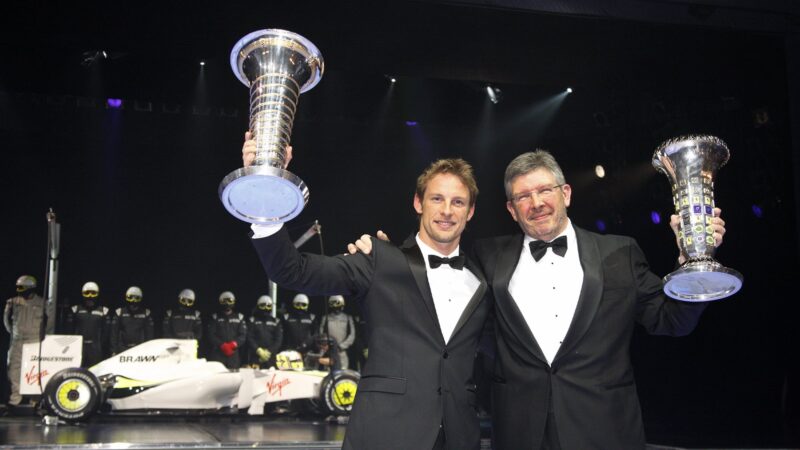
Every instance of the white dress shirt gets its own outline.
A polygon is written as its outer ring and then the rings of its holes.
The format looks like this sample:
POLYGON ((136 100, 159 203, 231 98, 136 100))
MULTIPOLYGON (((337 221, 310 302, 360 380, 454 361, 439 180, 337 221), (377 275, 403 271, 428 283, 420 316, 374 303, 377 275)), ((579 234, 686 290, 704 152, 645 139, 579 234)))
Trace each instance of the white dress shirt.
POLYGON ((526 235, 522 246, 519 261, 509 284, 509 292, 519 308, 526 322, 547 360, 551 364, 565 337, 572 321, 580 294, 583 280, 583 272, 580 262, 575 231, 570 222, 561 236, 567 236, 567 252, 563 257, 556 255, 550 247, 538 262, 532 256, 529 245, 534 239, 526 235))
POLYGON ((254 223, 250 225, 253 232, 252 239, 258 239, 268 237, 276 233, 282 229, 283 225, 282 223, 274 224, 258 224, 254 223))
POLYGON ((422 241, 417 233, 416 241, 422 253, 425 262, 428 280, 432 295, 437 316, 444 340, 448 342, 452 336, 454 329, 464 310, 480 284, 479 279, 466 268, 457 271, 445 263, 433 270, 427 257, 431 254, 442 257, 453 257, 459 255, 459 247, 449 255, 444 255, 436 251, 422 241))

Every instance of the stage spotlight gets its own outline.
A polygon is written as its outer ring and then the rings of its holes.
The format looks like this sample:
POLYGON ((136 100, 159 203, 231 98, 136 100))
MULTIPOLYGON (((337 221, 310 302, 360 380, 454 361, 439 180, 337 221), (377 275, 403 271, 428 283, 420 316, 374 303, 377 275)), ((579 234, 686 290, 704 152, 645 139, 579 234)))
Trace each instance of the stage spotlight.
POLYGON ((751 207, 753 213, 755 217, 761 219, 763 216, 763 212, 762 208, 758 205, 754 204, 751 207))
POLYGON ((384 75, 387 80, 391 83, 393 84, 397 82, 397 79, 393 76, 388 75, 384 75))
POLYGON ((656 211, 651 211, 651 215, 650 213, 652 223, 655 224, 660 224, 661 222, 661 218, 660 214, 656 211))
POLYGON ((108 108, 115 109, 119 109, 122 107, 123 103, 122 99, 107 98, 107 104, 108 108))
POLYGON ((418 122, 416 121, 407 121, 406 120, 405 125, 409 127, 414 127, 418 125, 418 122))
POLYGON ((595 173, 598 178, 604 178, 605 176, 605 170, 603 166, 598 164, 598 165, 595 166, 595 173))
POLYGON ((572 93, 573 91, 574 90, 570 87, 566 88, 565 92, 568 94, 572 93))
POLYGON ((606 230, 606 224, 604 220, 598 219, 595 224, 598 231, 603 232, 607 231, 606 230))
POLYGON ((202 67, 206 65, 206 62, 201 60, 199 64, 200 64, 201 68, 202 67))
POLYGON ((501 96, 501 92, 500 89, 492 87, 491 85, 487 85, 486 88, 487 94, 490 101, 494 104, 498 104, 500 100, 501 96))
POLYGON ((82 57, 83 58, 81 64, 84 66, 91 66, 99 60, 103 60, 108 58, 108 53, 104 50, 91 50, 83 52, 82 57))

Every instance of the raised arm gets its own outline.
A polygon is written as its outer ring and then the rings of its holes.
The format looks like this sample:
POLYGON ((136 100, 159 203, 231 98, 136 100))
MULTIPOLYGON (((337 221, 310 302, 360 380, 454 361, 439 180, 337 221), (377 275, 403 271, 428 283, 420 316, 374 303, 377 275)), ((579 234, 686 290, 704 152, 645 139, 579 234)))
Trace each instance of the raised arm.
POLYGON ((297 252, 284 227, 273 235, 252 240, 264 268, 270 279, 283 287, 313 295, 333 295, 338 294, 357 297, 366 292, 370 287, 374 272, 375 257, 361 254, 353 255, 327 256, 297 252))

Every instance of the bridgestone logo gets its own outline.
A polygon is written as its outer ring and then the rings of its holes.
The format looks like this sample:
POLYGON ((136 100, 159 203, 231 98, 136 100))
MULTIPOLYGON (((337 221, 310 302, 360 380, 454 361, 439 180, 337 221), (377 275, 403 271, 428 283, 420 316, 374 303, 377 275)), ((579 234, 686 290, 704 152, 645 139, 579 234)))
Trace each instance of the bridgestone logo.
POLYGON ((52 362, 72 362, 74 359, 74 357, 58 356, 46 356, 40 357, 36 355, 32 355, 30 361, 37 362, 35 361, 52 362))

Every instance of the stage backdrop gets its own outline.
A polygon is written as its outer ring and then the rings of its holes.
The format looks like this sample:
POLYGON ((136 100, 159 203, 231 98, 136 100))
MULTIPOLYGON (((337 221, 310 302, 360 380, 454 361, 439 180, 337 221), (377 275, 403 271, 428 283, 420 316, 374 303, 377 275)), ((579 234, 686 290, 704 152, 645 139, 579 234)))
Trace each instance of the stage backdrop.
MULTIPOLYGON (((301 97, 293 134, 294 157, 290 169, 307 183, 312 193, 306 211, 286 226, 295 238, 319 220, 323 240, 311 239, 302 250, 335 254, 360 235, 383 229, 398 243, 417 228, 412 202, 415 176, 436 157, 463 157, 474 164, 480 187, 476 214, 465 234, 465 247, 475 238, 519 231, 505 207, 502 177, 505 166, 518 153, 544 147, 556 155, 574 192, 570 215, 575 224, 594 231, 635 236, 656 272, 664 275, 674 268, 677 251, 668 223, 672 206, 668 181, 649 164, 654 149, 665 139, 688 133, 714 134, 727 142, 733 156, 717 177, 716 197, 729 229, 717 259, 744 274, 744 287, 738 295, 710 306, 694 334, 678 339, 636 335, 632 350, 650 443, 704 446, 782 444, 790 440, 785 418, 797 415, 797 307, 794 290, 797 247, 783 37, 752 33, 581 19, 434 5, 381 9, 323 8, 328 19, 309 22, 287 2, 277 4, 268 17, 237 16, 161 11, 170 21, 138 10, 114 27, 77 17, 79 28, 62 25, 55 10, 45 16, 56 37, 3 45, 4 63, 0 72, 0 137, 4 218, 0 290, 11 295, 15 278, 21 273, 45 274, 46 212, 52 207, 62 223, 59 298, 62 308, 78 302, 84 281, 98 281, 103 305, 121 307, 127 286, 141 286, 146 304, 159 319, 164 310, 175 306, 180 289, 195 289, 201 311, 211 313, 222 290, 235 292, 239 311, 249 314, 258 296, 267 292, 268 283, 249 241, 247 225, 227 215, 217 196, 220 179, 241 165, 240 150, 247 123, 247 89, 236 81, 226 61, 237 38, 260 27, 283 27, 303 34, 319 46, 329 65, 320 85, 301 97), (499 104, 488 101, 487 84, 501 91, 499 104), (105 58, 94 59, 103 42, 115 43, 105 58), (594 175, 597 163, 605 166, 605 179, 594 175), (108 99, 122 99, 119 108, 109 104, 108 99)), ((281 290, 281 306, 295 293, 281 290)), ((322 312, 322 298, 311 309, 322 312)))

